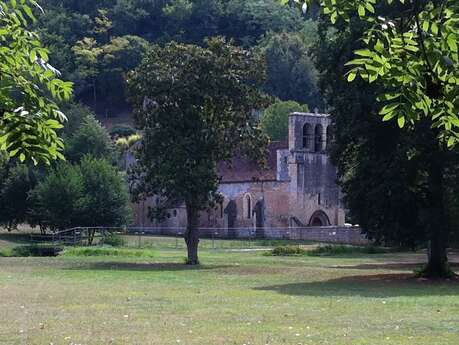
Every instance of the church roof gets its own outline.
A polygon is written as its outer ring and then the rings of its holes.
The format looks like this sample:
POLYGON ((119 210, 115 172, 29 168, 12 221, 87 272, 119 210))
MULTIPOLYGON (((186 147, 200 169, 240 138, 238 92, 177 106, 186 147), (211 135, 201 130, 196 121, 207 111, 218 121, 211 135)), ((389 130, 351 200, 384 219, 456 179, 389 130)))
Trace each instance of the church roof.
POLYGON ((250 182, 257 181, 275 181, 277 176, 277 150, 288 149, 288 141, 277 141, 269 144, 268 149, 268 160, 266 169, 260 168, 255 162, 241 156, 235 156, 230 163, 222 162, 218 164, 218 173, 221 178, 222 183, 250 182))
POLYGON ((294 112, 289 115, 290 116, 295 116, 312 117, 326 118, 330 117, 330 114, 324 113, 319 113, 317 112, 313 113, 299 112, 294 112))

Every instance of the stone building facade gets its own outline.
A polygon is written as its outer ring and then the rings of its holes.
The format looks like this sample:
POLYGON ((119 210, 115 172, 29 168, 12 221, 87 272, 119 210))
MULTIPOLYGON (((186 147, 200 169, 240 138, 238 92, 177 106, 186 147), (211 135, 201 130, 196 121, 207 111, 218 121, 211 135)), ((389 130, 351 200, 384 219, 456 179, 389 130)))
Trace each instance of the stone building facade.
MULTIPOLYGON (((331 122, 328 114, 308 113, 292 113, 289 117, 289 133, 288 142, 274 142, 269 146, 268 169, 261 169, 254 163, 236 156, 230 165, 223 163, 219 164, 219 173, 221 177, 220 192, 224 197, 223 203, 213 210, 201 213, 199 225, 203 228, 213 228, 226 229, 229 234, 236 229, 250 228, 260 235, 267 229, 280 229, 313 226, 344 226, 344 212, 340 200, 340 190, 336 183, 336 170, 326 153, 328 132, 331 122)), ((151 198, 140 204, 135 205, 135 225, 140 226, 172 228, 182 228, 186 226, 186 209, 182 206, 169 210, 167 218, 161 222, 148 220, 148 206, 154 206, 155 199, 151 198)))

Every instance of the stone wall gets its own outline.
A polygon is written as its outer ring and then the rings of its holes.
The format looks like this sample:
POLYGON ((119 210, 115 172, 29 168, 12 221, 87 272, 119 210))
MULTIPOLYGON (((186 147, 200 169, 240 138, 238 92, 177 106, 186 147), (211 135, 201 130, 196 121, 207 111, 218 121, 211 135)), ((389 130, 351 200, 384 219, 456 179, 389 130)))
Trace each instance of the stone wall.
MULTIPOLYGON (((200 238, 233 239, 255 239, 288 240, 301 240, 325 243, 347 244, 356 245, 365 245, 370 243, 359 227, 331 226, 326 227, 283 228, 265 228, 261 236, 254 228, 237 228, 233 229, 215 228, 199 228, 200 238)), ((143 229, 139 228, 135 230, 145 234, 163 236, 183 236, 186 227, 152 227, 143 229)))
POLYGON ((361 229, 358 227, 332 226, 328 226, 326 227, 307 227, 301 228, 279 229, 265 229, 264 233, 266 237, 271 238, 302 240, 307 240, 330 243, 351 244, 368 244, 369 242, 365 235, 361 233, 361 229))

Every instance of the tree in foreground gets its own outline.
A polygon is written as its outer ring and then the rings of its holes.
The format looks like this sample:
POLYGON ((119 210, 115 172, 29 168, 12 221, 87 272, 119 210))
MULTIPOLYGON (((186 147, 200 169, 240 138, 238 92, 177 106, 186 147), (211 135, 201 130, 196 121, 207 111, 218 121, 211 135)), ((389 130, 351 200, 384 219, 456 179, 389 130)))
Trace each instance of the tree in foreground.
POLYGON ((264 112, 260 122, 263 129, 270 138, 271 140, 275 141, 286 140, 288 137, 288 122, 289 114, 293 112, 305 112, 309 111, 308 105, 303 105, 298 103, 294 101, 278 101, 267 108, 264 112))
POLYGON ((70 98, 72 91, 72 84, 58 79, 59 72, 48 63, 48 50, 43 47, 37 34, 28 29, 29 24, 36 20, 34 11, 42 11, 41 7, 33 0, 0 2, 0 146, 0 150, 7 153, 11 157, 18 157, 21 162, 30 158, 36 165, 39 161, 47 163, 56 158, 62 158, 63 142, 56 132, 65 120, 65 116, 59 109, 55 101, 66 100, 70 98))
MULTIPOLYGON (((363 47, 355 51, 355 58, 347 63, 353 68, 347 74, 348 81, 352 81, 358 76, 368 83, 376 83, 381 87, 378 97, 380 104, 379 112, 385 122, 396 118, 399 127, 411 130, 417 135, 416 146, 417 156, 425 165, 425 195, 423 208, 426 230, 429 241, 428 263, 423 273, 426 276, 448 276, 450 271, 447 261, 448 234, 446 221, 448 217, 445 211, 446 187, 449 170, 445 163, 449 155, 448 148, 454 147, 459 140, 459 58, 457 41, 459 36, 459 3, 455 0, 339 0, 320 2, 333 23, 353 23, 357 18, 369 25, 362 35, 363 47)), ((315 0, 300 1, 304 10, 315 0)))
POLYGON ((252 110, 264 108, 270 100, 259 91, 265 76, 265 66, 263 58, 250 51, 239 48, 219 37, 208 40, 206 48, 172 42, 163 48, 154 47, 136 70, 130 74, 128 82, 137 124, 143 131, 143 139, 137 151, 138 164, 132 168, 131 185, 137 200, 150 196, 159 196, 161 201, 159 208, 149 212, 152 217, 161 215, 161 210, 179 203, 185 203, 187 212, 187 228, 185 234, 189 264, 198 264, 198 251, 199 237, 198 230, 199 212, 212 206, 219 198, 217 191, 219 180, 217 172, 217 162, 228 161, 237 153, 245 154, 262 159, 266 150, 267 138, 258 126, 252 110))

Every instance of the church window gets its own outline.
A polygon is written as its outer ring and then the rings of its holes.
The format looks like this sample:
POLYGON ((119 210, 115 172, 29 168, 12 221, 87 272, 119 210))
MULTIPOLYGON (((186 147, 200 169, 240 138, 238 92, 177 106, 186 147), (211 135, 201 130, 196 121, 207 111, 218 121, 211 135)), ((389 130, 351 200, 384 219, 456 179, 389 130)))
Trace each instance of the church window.
POLYGON ((302 148, 310 150, 311 149, 312 133, 312 128, 310 124, 306 123, 307 124, 304 124, 302 132, 302 148))
POLYGON ((319 125, 316 125, 314 133, 314 150, 315 152, 319 152, 322 151, 323 143, 323 129, 322 125, 318 124, 319 125))
POLYGON ((246 207, 246 218, 249 219, 251 218, 252 209, 251 206, 251 199, 250 195, 246 195, 245 199, 246 207))

